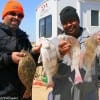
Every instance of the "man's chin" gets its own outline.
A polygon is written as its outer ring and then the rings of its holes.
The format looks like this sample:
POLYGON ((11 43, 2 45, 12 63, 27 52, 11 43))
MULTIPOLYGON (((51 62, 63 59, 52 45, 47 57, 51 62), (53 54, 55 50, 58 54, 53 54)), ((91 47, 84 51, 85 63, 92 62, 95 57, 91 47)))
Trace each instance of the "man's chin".
POLYGON ((13 25, 12 24, 11 29, 17 29, 18 27, 18 25, 13 25))

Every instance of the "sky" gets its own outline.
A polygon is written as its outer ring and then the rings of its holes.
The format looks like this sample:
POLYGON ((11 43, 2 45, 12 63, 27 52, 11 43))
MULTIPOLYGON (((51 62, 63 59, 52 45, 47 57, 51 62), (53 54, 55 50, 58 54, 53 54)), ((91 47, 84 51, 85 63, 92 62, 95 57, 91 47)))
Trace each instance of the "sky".
MULTIPOLYGON (((21 23, 20 28, 25 31, 28 35, 29 36, 29 40, 32 42, 35 42, 36 38, 36 31, 35 33, 36 27, 35 29, 36 25, 36 9, 43 0, 16 0, 19 1, 23 6, 25 15, 24 18, 21 23)), ((2 21, 1 16, 2 18, 1 14, 2 16, 2 11, 6 2, 10 0, 0 0, 0 23, 2 21)))

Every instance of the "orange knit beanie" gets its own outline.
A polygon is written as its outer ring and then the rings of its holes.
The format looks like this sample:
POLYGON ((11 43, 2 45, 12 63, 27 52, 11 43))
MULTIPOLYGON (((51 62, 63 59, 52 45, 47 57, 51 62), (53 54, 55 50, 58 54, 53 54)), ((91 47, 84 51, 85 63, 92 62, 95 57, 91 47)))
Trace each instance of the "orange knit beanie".
POLYGON ((9 0, 5 5, 5 6, 2 12, 2 19, 5 17, 8 12, 12 12, 13 11, 21 13, 23 16, 24 18, 24 11, 22 6, 21 3, 20 3, 17 1, 13 0, 9 0))

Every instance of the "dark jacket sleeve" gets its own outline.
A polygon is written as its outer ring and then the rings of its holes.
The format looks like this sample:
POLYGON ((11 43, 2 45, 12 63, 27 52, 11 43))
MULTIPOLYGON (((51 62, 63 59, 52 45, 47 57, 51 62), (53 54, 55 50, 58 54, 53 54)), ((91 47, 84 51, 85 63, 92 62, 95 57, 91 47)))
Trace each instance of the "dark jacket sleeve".
MULTIPOLYGON (((8 66, 9 65, 10 66, 11 64, 13 64, 13 61, 12 62, 11 55, 9 53, 3 53, 2 54, 0 53, 0 65, 4 65, 4 66, 2 66, 3 67, 7 65, 8 66)), ((0 66, 1 69, 1 66, 0 66)))
POLYGON ((14 37, 10 37, 5 34, 1 29, 0 32, 0 68, 6 67, 7 66, 11 66, 9 65, 14 64, 11 58, 11 53, 13 49, 14 51, 15 46, 14 43, 15 45, 16 41, 14 37))

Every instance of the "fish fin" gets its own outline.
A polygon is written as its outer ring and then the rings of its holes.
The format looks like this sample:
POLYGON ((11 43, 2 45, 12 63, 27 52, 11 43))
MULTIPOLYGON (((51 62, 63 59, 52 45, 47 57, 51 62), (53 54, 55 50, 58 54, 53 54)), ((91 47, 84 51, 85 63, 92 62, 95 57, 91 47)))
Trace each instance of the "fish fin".
POLYGON ((47 49, 45 53, 45 54, 47 57, 47 61, 50 61, 51 60, 50 55, 47 49))
POLYGON ((74 67, 72 64, 71 66, 71 72, 76 69, 74 67))
POLYGON ((40 53, 40 56, 38 58, 38 64, 42 62, 42 57, 40 53))
POLYGON ((74 80, 74 84, 82 83, 83 82, 82 77, 80 73, 79 69, 75 69, 75 75, 74 80))
POLYGON ((47 90, 49 88, 53 88, 55 85, 55 83, 53 82, 47 85, 47 90))
POLYGON ((29 98, 31 96, 31 92, 27 90, 26 89, 23 95, 23 98, 29 98))
POLYGON ((82 83, 83 81, 81 75, 77 75, 75 74, 74 84, 82 83))

